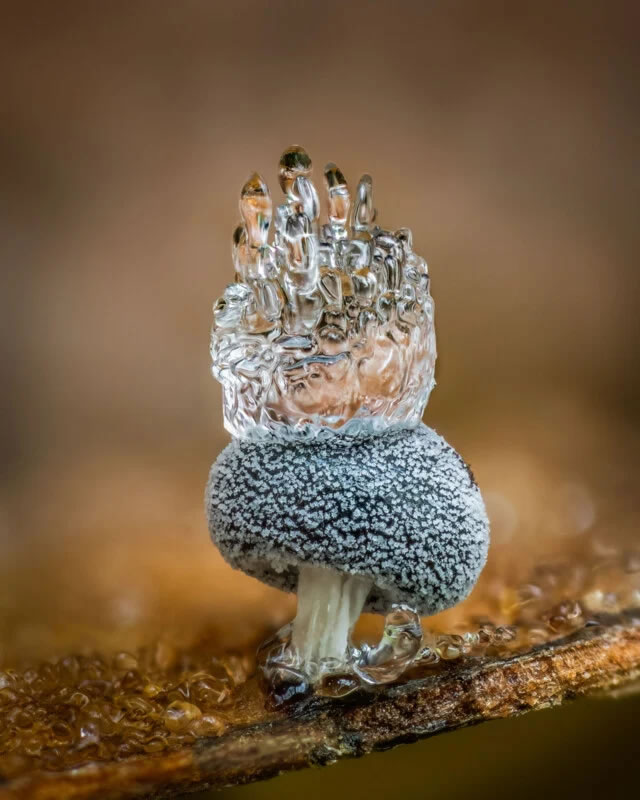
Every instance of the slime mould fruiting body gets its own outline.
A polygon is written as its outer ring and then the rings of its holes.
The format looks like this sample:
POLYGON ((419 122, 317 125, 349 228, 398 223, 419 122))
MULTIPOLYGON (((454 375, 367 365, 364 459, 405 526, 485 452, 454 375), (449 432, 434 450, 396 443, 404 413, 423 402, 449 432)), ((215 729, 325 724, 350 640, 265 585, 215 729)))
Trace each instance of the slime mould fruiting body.
POLYGON ((225 426, 234 438, 212 466, 206 493, 206 508, 211 534, 223 557, 233 566, 266 583, 298 594, 298 611, 291 630, 280 637, 272 668, 286 663, 317 680, 331 671, 351 669, 367 683, 394 679, 416 653, 422 636, 417 614, 432 614, 458 603, 471 591, 484 565, 489 544, 489 527, 482 497, 470 471, 456 451, 420 420, 434 383, 436 351, 433 306, 427 263, 414 252, 410 230, 385 231, 376 221, 370 176, 361 177, 353 199, 343 174, 332 162, 323 170, 329 218, 321 225, 318 195, 310 178, 312 161, 301 147, 286 149, 280 163, 280 183, 286 199, 274 212, 268 187, 255 172, 244 186, 239 204, 242 220, 234 232, 232 253, 237 277, 215 304, 211 346, 214 376, 222 383, 225 426), (350 632, 362 610, 388 614, 385 635, 377 648, 354 646, 350 632))

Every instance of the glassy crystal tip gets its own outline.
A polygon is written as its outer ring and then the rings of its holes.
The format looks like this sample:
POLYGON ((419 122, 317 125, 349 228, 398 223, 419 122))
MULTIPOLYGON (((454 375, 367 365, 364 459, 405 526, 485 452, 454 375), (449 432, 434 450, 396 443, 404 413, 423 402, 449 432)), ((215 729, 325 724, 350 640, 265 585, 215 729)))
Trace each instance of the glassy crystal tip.
POLYGON ((427 263, 413 252, 411 232, 405 227, 394 232, 381 228, 376 221, 371 177, 366 174, 359 179, 353 198, 342 170, 330 161, 323 170, 328 222, 320 224, 320 199, 311 178, 312 161, 304 149, 296 145, 286 149, 279 162, 279 182, 286 199, 274 209, 268 187, 258 173, 253 173, 242 188, 240 202, 241 223, 233 230, 232 251, 236 280, 215 304, 211 346, 214 376, 223 383, 225 424, 232 434, 271 433, 282 435, 315 435, 324 429, 378 430, 393 424, 418 424, 432 387, 436 352, 427 263))

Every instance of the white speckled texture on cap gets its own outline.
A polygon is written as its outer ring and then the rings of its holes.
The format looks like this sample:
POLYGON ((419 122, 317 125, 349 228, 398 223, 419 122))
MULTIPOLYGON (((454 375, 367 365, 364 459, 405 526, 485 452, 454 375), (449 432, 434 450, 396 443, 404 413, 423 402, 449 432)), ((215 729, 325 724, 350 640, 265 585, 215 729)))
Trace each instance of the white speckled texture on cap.
POLYGON ((206 506, 211 534, 227 563, 262 581, 286 591, 295 591, 299 566, 308 564, 373 578, 374 584, 364 610, 385 613, 393 603, 407 603, 426 616, 457 604, 470 593, 486 561, 489 541, 489 525, 481 494, 467 465, 452 447, 433 430, 422 424, 414 429, 393 430, 381 435, 361 438, 338 435, 315 441, 235 440, 224 449, 211 469, 206 495, 206 506))

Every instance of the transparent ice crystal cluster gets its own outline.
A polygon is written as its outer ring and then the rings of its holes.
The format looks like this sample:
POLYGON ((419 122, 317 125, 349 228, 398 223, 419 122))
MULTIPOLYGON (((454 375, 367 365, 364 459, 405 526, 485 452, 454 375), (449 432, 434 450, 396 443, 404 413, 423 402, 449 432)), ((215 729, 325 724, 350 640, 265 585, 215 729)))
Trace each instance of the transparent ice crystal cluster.
POLYGON ((320 200, 310 177, 312 166, 309 156, 300 146, 287 149, 280 160, 279 179, 286 200, 274 210, 268 187, 257 173, 252 174, 240 193, 241 221, 233 234, 233 259, 237 278, 214 304, 214 323, 210 342, 214 376, 223 384, 225 428, 236 437, 270 434, 283 437, 314 436, 331 430, 350 433, 375 432, 396 425, 418 424, 433 386, 436 351, 432 302, 427 263, 413 252, 411 232, 405 228, 391 232, 377 225, 370 176, 360 178, 353 199, 343 174, 333 162, 324 167, 328 222, 320 223, 320 200))

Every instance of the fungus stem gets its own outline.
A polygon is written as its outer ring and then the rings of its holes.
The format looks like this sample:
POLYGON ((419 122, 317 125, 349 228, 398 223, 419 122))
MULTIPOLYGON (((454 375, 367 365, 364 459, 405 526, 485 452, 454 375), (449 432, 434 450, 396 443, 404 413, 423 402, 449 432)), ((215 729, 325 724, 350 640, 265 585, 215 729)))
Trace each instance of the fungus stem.
POLYGON ((300 568, 298 582, 298 608, 293 624, 292 643, 304 664, 317 663, 322 659, 332 658, 344 661, 348 653, 351 632, 361 612, 372 584, 370 579, 338 572, 328 568, 307 566, 300 568))

